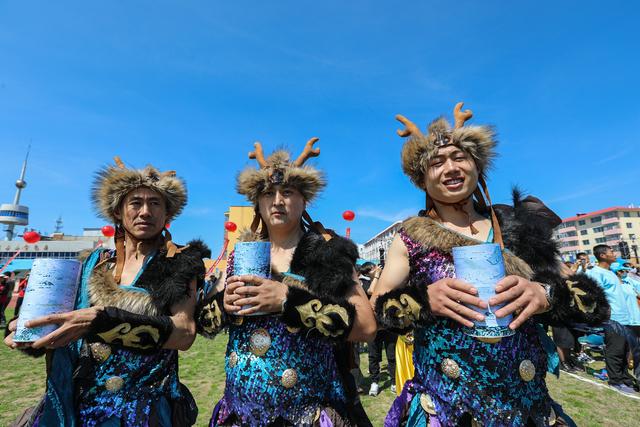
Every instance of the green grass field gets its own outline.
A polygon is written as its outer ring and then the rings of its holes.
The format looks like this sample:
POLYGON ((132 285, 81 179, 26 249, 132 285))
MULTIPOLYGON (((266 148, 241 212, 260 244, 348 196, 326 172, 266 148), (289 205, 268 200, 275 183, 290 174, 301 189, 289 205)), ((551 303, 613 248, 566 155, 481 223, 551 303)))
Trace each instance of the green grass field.
MULTIPOLYGON (((564 408, 574 419, 579 426, 637 426, 640 413, 640 401, 630 399, 610 390, 601 388, 577 380, 565 375, 558 380, 554 377, 548 377, 548 384, 552 397, 562 404, 564 408)), ((206 426, 213 406, 224 390, 224 367, 223 358, 227 335, 221 335, 212 341, 198 337, 193 347, 187 352, 181 353, 180 370, 181 380, 187 385, 195 397, 200 411, 197 426, 206 426)), ((31 359, 3 346, 0 350, 0 364, 2 375, 2 381, 0 390, 0 426, 7 426, 25 408, 36 403, 44 390, 44 359, 31 359)), ((389 388, 389 378, 383 374, 382 383, 383 391, 376 397, 363 396, 362 401, 374 425, 380 426, 394 397, 389 388)), ((367 354, 361 354, 362 370, 365 375, 365 385, 367 389, 369 384, 366 380, 367 368, 367 354)))

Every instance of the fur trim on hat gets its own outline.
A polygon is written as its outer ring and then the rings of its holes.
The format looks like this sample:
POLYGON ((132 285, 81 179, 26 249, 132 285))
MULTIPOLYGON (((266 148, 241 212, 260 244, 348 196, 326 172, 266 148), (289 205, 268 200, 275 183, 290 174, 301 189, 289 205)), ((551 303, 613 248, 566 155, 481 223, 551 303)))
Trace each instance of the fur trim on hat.
POLYGON ((283 185, 291 186, 299 191, 307 202, 313 201, 326 185, 324 174, 317 169, 309 166, 295 166, 290 159, 290 153, 285 150, 278 150, 265 159, 267 166, 259 169, 251 166, 247 167, 238 175, 236 187, 238 193, 245 195, 250 202, 257 206, 259 195, 273 185, 274 179, 274 174, 282 174, 281 181, 283 185))
POLYGON ((91 195, 93 206, 99 216, 113 223, 119 223, 114 212, 119 208, 122 201, 129 192, 138 188, 148 188, 160 194, 166 202, 167 214, 167 221, 171 221, 180 214, 187 202, 187 191, 184 181, 176 176, 172 171, 162 173, 150 165, 142 170, 138 170, 114 166, 107 166, 98 171, 94 181, 91 195))
POLYGON ((453 130, 450 124, 443 116, 429 123, 427 135, 417 134, 412 134, 403 147, 401 157, 403 171, 416 186, 426 191, 424 184, 424 176, 430 160, 436 155, 440 147, 435 141, 444 136, 451 139, 446 145, 454 145, 466 152, 473 158, 481 176, 486 179, 486 173, 491 168, 493 161, 496 156, 495 149, 497 143, 495 129, 490 126, 463 126, 453 130))

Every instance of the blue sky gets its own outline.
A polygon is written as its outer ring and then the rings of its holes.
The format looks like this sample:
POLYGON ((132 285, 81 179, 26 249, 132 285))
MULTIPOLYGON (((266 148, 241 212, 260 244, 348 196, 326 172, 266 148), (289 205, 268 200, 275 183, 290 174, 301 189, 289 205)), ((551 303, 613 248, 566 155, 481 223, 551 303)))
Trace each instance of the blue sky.
POLYGON ((309 211, 328 226, 343 231, 346 225, 340 214, 347 208, 356 212, 351 234, 356 241, 364 241, 391 222, 417 212, 425 198, 402 173, 400 166, 401 139, 395 135, 394 115, 400 112, 422 126, 440 114, 448 114, 459 99, 475 112, 473 123, 496 125, 500 140, 500 157, 488 183, 495 203, 508 201, 513 183, 544 200, 563 217, 615 205, 640 204, 638 163, 639 85, 640 65, 637 26, 640 11, 635 2, 557 1, 514 2, 486 1, 428 2, 348 1, 229 2, 157 1, 0 2, 0 201, 10 203, 27 144, 33 144, 23 203, 31 208, 31 226, 51 233, 57 216, 63 216, 65 233, 78 233, 84 227, 105 225, 91 210, 88 194, 93 172, 119 154, 128 165, 142 167, 149 162, 163 169, 175 169, 189 183, 190 205, 172 227, 175 240, 182 242, 200 235, 217 250, 221 242, 223 214, 228 206, 245 203, 235 192, 235 174, 249 163, 246 156, 256 139, 268 150, 287 145, 297 154, 308 137, 319 136, 322 155, 314 162, 328 174, 329 187, 309 211))

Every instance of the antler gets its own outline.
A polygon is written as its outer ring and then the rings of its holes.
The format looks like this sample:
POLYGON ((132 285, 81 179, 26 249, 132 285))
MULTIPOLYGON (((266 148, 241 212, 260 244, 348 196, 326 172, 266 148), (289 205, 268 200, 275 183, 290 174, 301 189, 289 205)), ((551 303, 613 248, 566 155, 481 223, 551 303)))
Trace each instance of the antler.
POLYGON ((466 121, 470 119, 473 115, 472 111, 468 109, 464 111, 461 111, 464 102, 460 102, 455 105, 454 110, 454 115, 455 123, 454 128, 456 129, 462 127, 466 121))
POLYGON ((405 129, 402 130, 398 129, 397 134, 402 137, 407 137, 412 135, 417 136, 424 136, 420 130, 417 125, 416 125, 405 117, 399 114, 395 118, 399 121, 405 125, 405 129))
POLYGON ((261 168, 265 168, 267 167, 267 163, 264 157, 264 155, 262 147, 260 143, 261 142, 255 142, 254 145, 254 151, 248 153, 250 154, 248 155, 250 159, 256 159, 261 168))
POLYGON ((314 138, 309 139, 305 145, 305 147, 303 151, 297 159, 293 163, 294 166, 298 167, 302 166, 307 159, 311 157, 316 157, 320 155, 320 148, 313 148, 313 144, 320 139, 316 137, 312 137, 314 138))
POLYGON ((119 156, 114 156, 114 160, 119 169, 126 169, 126 167, 119 156))

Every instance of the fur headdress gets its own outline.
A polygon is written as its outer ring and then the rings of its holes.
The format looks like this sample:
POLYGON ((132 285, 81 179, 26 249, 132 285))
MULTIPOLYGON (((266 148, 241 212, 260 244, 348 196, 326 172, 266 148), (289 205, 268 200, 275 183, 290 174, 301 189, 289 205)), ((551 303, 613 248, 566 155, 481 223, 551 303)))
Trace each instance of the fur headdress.
POLYGON ((464 126, 465 122, 473 116, 471 110, 461 111, 463 103, 459 102, 454 109, 455 124, 453 128, 443 116, 429 123, 427 135, 423 134, 416 125, 401 115, 397 115, 396 119, 405 125, 405 129, 397 131, 400 136, 409 138, 402 148, 402 166, 404 171, 415 185, 424 190, 424 176, 430 160, 436 155, 439 148, 449 145, 454 145, 466 152, 474 159, 481 177, 486 179, 486 172, 490 168, 495 157, 496 136, 493 128, 489 126, 464 126))
POLYGON ((184 181, 177 177, 175 171, 160 172, 154 167, 150 165, 140 170, 126 168, 119 157, 115 157, 116 166, 107 166, 98 171, 93 184, 91 196, 94 207, 99 216, 115 224, 119 223, 115 214, 125 196, 132 190, 143 187, 148 188, 160 194, 166 202, 167 214, 167 221, 171 221, 180 214, 187 202, 187 191, 184 181))
MULTIPOLYGON (((124 266, 125 248, 125 230, 116 217, 115 212, 120 206, 122 201, 129 192, 139 188, 147 188, 160 194, 165 199, 167 214, 167 222, 171 221, 180 214, 187 202, 187 192, 185 184, 180 178, 176 177, 175 171, 160 172, 154 167, 150 165, 141 170, 127 168, 117 155, 115 159, 116 166, 107 166, 98 171, 93 184, 91 197, 95 209, 100 216, 116 225, 116 233, 114 238, 116 247, 116 263, 115 282, 119 284, 124 266)), ((165 227, 163 240, 167 253, 167 258, 171 258, 180 251, 173 242, 169 232, 165 227)))
POLYGON ((313 148, 313 144, 319 139, 314 137, 307 142, 301 155, 294 161, 290 161, 290 153, 284 150, 278 150, 265 159, 262 147, 259 142, 254 143, 255 150, 249 153, 249 158, 257 161, 261 168, 247 167, 237 176, 237 191, 246 196, 248 200, 257 206, 259 195, 267 189, 274 185, 286 185, 297 189, 308 203, 312 201, 321 190, 325 187, 326 183, 322 172, 310 166, 303 166, 307 158, 320 156, 320 148, 313 148))
MULTIPOLYGON (((481 208, 489 208, 494 232, 494 241, 504 247, 500 226, 493 208, 486 184, 486 172, 491 167, 495 154, 496 139, 494 129, 488 126, 464 126, 465 122, 471 118, 473 114, 471 110, 462 111, 463 102, 459 102, 455 106, 453 111, 455 120, 453 128, 445 118, 441 117, 430 123, 428 127, 428 132, 425 136, 416 125, 402 115, 397 115, 396 119, 405 125, 405 129, 396 131, 402 137, 409 137, 402 150, 402 164, 403 170, 415 185, 426 192, 424 179, 430 160, 437 155, 439 149, 448 146, 456 146, 470 155, 473 159, 479 172, 478 186, 473 194, 481 208)), ((427 193, 427 213, 432 219, 439 220, 439 215, 432 200, 427 193)), ((440 201, 440 203, 452 205, 457 209, 465 212, 462 207, 465 201, 461 201, 454 203, 447 203, 440 201)), ((467 212, 471 234, 478 234, 467 212)))

